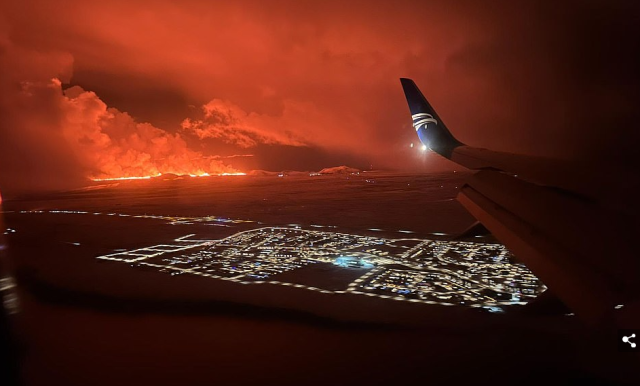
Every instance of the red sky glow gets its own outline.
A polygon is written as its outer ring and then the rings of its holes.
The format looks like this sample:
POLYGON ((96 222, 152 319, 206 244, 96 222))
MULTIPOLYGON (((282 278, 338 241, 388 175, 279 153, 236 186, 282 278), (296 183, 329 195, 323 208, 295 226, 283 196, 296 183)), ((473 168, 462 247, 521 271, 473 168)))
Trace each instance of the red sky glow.
POLYGON ((9 190, 65 188, 86 180, 164 174, 217 174, 246 172, 253 169, 282 170, 313 170, 338 165, 409 170, 445 170, 452 165, 432 155, 423 156, 409 144, 416 141, 398 78, 413 78, 461 142, 492 149, 547 156, 584 157, 596 151, 614 158, 635 141, 619 141, 619 137, 639 138, 629 122, 637 122, 638 82, 637 76, 638 14, 632 2, 566 2, 561 5, 518 4, 508 1, 472 2, 416 1, 238 1, 221 3, 196 1, 61 1, 27 0, 0 4, 0 115, 0 188, 9 190), (607 126, 606 134, 593 129, 607 126))

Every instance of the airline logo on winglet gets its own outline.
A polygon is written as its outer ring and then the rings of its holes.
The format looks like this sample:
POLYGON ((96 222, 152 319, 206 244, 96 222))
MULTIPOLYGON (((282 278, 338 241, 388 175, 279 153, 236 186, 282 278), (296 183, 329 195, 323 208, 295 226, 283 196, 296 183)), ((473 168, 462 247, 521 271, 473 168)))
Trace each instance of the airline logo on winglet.
POLYGON ((426 129, 427 124, 430 123, 438 124, 437 120, 430 114, 426 113, 419 113, 417 114, 413 114, 412 117, 413 121, 413 125, 417 132, 423 125, 426 129))

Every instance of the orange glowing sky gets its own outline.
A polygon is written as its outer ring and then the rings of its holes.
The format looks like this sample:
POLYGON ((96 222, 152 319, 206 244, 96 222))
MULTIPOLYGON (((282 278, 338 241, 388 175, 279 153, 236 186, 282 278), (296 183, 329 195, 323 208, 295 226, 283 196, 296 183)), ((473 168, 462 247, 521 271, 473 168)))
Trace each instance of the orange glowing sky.
POLYGON ((192 1, 64 1, 25 0, 0 4, 0 117, 0 188, 11 190, 66 187, 90 178, 142 177, 166 173, 193 175, 247 172, 252 169, 283 170, 314 170, 342 164, 358 167, 430 170, 452 167, 436 156, 422 155, 409 144, 416 141, 398 78, 413 77, 461 141, 481 147, 540 155, 585 156, 597 151, 613 157, 633 151, 629 146, 639 137, 631 122, 638 122, 638 26, 634 2, 564 2, 560 4, 515 4, 509 0, 479 4, 474 1, 341 1, 303 2, 294 0, 214 2, 192 1))

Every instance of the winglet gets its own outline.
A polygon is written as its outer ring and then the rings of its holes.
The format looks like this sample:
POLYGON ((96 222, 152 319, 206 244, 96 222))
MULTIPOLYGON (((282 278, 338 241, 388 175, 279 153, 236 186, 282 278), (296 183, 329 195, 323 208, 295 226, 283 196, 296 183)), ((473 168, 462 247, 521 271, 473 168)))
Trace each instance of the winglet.
POLYGON ((438 115, 417 87, 413 80, 405 78, 400 78, 401 83, 412 115, 413 125, 421 142, 432 150, 445 157, 450 158, 453 151, 456 147, 464 145, 455 138, 446 127, 438 115))

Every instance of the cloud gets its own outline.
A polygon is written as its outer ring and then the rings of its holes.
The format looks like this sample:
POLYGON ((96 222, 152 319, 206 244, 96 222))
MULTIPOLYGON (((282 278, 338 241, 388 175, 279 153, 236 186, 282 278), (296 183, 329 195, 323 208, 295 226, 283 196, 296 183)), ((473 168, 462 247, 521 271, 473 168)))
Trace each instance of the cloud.
POLYGON ((35 50, 17 45, 9 38, 7 26, 0 16, 0 70, 3 74, 0 78, 0 189, 3 193, 26 189, 58 188, 80 181, 82 173, 62 134, 60 123, 63 119, 63 113, 57 108, 56 101, 61 95, 59 82, 52 82, 51 78, 58 77, 68 80, 72 73, 73 57, 67 53, 57 50, 35 50))
POLYGON ((226 173, 238 171, 217 160, 204 157, 202 153, 191 150, 179 134, 172 134, 146 123, 136 122, 129 114, 106 106, 95 93, 86 91, 76 86, 66 90, 60 101, 60 107, 64 112, 63 133, 84 168, 91 171, 93 178, 107 178, 155 175, 161 173, 187 174, 226 173))
POLYGON ((217 138, 229 144, 236 145, 241 148, 250 148, 258 145, 317 146, 332 148, 350 148, 350 145, 335 141, 335 128, 346 126, 348 122, 337 122, 335 113, 329 114, 321 112, 313 104, 284 99, 282 111, 276 115, 247 112, 230 101, 215 99, 202 106, 203 117, 199 119, 185 119, 181 125, 183 132, 192 134, 200 139, 217 138))
POLYGON ((58 51, 34 51, 16 45, 4 34, 0 40, 0 65, 5 75, 0 82, 3 91, 0 95, 0 114, 2 118, 2 129, 0 133, 0 189, 4 192, 16 192, 37 189, 62 189, 81 184, 88 178, 107 178, 154 175, 160 173, 193 174, 238 172, 217 158, 190 149, 179 133, 169 133, 150 124, 137 121, 127 113, 109 107, 94 93, 77 86, 63 90, 59 76, 68 81, 72 72, 73 57, 67 53, 58 51))
POLYGON ((237 145, 242 148, 255 147, 258 143, 273 144, 302 145, 303 143, 292 138, 286 132, 282 133, 272 130, 265 126, 261 115, 254 113, 247 113, 239 107, 228 101, 215 99, 203 106, 204 118, 200 120, 185 119, 182 123, 182 130, 195 134, 199 139, 218 138, 228 143, 237 145))

